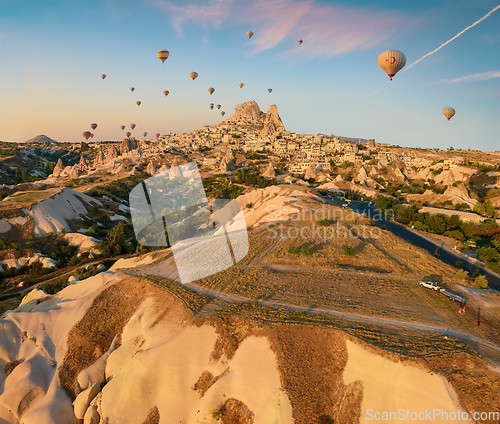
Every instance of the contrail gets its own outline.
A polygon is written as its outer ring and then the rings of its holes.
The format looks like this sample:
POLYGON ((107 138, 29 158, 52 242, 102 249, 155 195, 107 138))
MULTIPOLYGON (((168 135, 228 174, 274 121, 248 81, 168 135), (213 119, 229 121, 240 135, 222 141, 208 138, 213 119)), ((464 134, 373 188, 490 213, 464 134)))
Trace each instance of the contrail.
POLYGON ((493 13, 497 10, 500 9, 500 4, 499 4, 484 16, 460 32, 452 38, 447 41, 434 50, 429 53, 428 53, 408 66, 406 69, 407 70, 414 66, 416 64, 421 61, 425 58, 433 54, 442 48, 449 43, 454 40, 467 31, 487 18, 493 13))

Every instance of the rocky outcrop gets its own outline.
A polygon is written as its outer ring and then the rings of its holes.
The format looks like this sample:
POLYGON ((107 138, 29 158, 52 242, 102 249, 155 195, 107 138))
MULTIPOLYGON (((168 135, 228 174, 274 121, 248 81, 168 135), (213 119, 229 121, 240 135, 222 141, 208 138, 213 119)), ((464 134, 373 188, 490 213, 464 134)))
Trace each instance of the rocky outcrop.
POLYGON ((315 166, 312 162, 307 169, 305 173, 305 180, 314 179, 316 179, 317 175, 315 166))
POLYGON ((62 175, 61 174, 64 168, 61 157, 59 158, 53 170, 52 176, 54 177, 58 177, 62 175))
POLYGON ((271 162, 270 161, 267 168, 262 175, 263 177, 273 179, 276 177, 275 171, 273 166, 271 162))
POLYGON ((268 134, 273 134, 285 131, 285 129, 280 117, 279 116, 277 107, 274 103, 273 105, 271 105, 269 110, 265 116, 264 121, 264 127, 263 131, 268 134))
POLYGON ((225 124, 231 124, 243 129, 248 128, 261 131, 265 134, 270 135, 285 131, 285 128, 279 116, 277 106, 273 103, 267 113, 262 112, 255 101, 251 101, 235 106, 235 113, 229 118, 222 122, 225 124))
POLYGON ((147 173, 149 173, 151 175, 155 175, 156 173, 156 168, 152 160, 148 165, 146 169, 147 173))
POLYGON ((138 148, 137 140, 133 139, 124 139, 121 144, 120 147, 120 153, 122 154, 126 154, 138 148))

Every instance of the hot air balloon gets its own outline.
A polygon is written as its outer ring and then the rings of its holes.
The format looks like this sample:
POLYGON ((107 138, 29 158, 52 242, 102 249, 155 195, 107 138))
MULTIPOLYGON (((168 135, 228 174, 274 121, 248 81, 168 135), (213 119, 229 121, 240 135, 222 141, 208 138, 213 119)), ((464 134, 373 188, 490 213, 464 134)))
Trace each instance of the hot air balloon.
POLYGON ((90 131, 86 131, 82 133, 82 136, 86 139, 84 140, 88 140, 91 136, 91 132, 90 131))
POLYGON ((131 132, 130 131, 126 132, 127 139, 128 138, 130 138, 131 134, 131 132))
POLYGON ((90 126, 92 130, 95 130, 96 129, 98 125, 96 123, 92 123, 90 126))
POLYGON ((298 39, 297 41, 299 45, 303 43, 303 40, 302 39, 298 39))
POLYGON ((249 31, 245 34, 249 37, 247 38, 251 38, 254 34, 252 31, 249 31))
POLYGON ((160 137, 160 133, 157 133, 155 134, 156 138, 160 137))
POLYGON ((216 107, 218 108, 216 109, 220 109, 221 107, 221 106, 219 103, 216 107))
POLYGON ((139 107, 141 105, 141 101, 136 101, 136 103, 139 107))
POLYGON ((450 107, 445 107, 442 112, 449 121, 455 114, 456 113, 454 109, 450 107))
POLYGON ((133 131, 136 126, 134 123, 133 123, 131 125, 130 123, 130 127, 133 131))
POLYGON ((168 96, 169 92, 168 90, 164 90, 163 93, 165 96, 168 96))
POLYGON ((157 53, 158 58, 164 63, 165 61, 169 56, 169 51, 165 50, 159 50, 157 53))
POLYGON ((238 83, 238 85, 241 89, 244 85, 243 83, 238 83))
POLYGON ((210 109, 212 110, 214 108, 214 104, 212 103, 210 103, 210 109))
POLYGON ((268 92, 271 93, 272 91, 271 87, 270 89, 269 87, 268 92))
POLYGON ((190 72, 189 76, 190 76, 193 81, 198 77, 198 73, 196 72, 190 72))
POLYGON ((125 125, 121 125, 121 130, 124 130, 125 129, 125 125))
POLYGON ((104 80, 106 78, 106 74, 100 74, 100 77, 104 80))
POLYGON ((135 89, 136 88, 132 87, 129 89, 133 92, 135 89))
POLYGON ((400 51, 396 50, 387 50, 379 55, 378 59, 378 63, 381 68, 387 73, 391 80, 394 75, 405 66, 406 62, 406 58, 404 54, 400 51))
POLYGON ((147 136, 147 132, 145 130, 143 133, 144 138, 145 137, 147 136))
POLYGON ((222 117, 223 116, 225 115, 225 112, 223 111, 220 112, 222 117))
POLYGON ((215 91, 215 89, 211 87, 207 89, 209 90, 208 91, 211 96, 215 91))
POLYGON ((94 135, 92 132, 91 136, 91 140, 94 136, 94 135))

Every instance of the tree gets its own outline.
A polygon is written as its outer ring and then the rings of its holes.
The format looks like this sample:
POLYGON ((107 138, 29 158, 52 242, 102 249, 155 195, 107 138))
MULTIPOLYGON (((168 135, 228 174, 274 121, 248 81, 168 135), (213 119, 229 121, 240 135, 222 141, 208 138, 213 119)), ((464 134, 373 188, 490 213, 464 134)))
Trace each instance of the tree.
POLYGON ((483 275, 479 275, 474 279, 474 283, 473 283, 476 288, 483 289, 488 289, 489 287, 486 277, 483 275))

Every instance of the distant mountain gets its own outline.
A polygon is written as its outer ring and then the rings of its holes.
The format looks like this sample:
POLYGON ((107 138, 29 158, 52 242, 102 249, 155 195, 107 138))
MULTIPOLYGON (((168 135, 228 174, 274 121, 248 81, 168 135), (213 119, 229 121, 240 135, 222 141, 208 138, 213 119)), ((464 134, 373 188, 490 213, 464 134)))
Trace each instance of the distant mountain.
POLYGON ((28 140, 27 139, 27 143, 57 143, 59 142, 47 136, 42 134, 43 135, 38 135, 28 140))
POLYGON ((339 140, 343 141, 356 142, 354 143, 366 144, 367 140, 368 139, 355 138, 351 137, 347 137, 339 136, 339 140))

